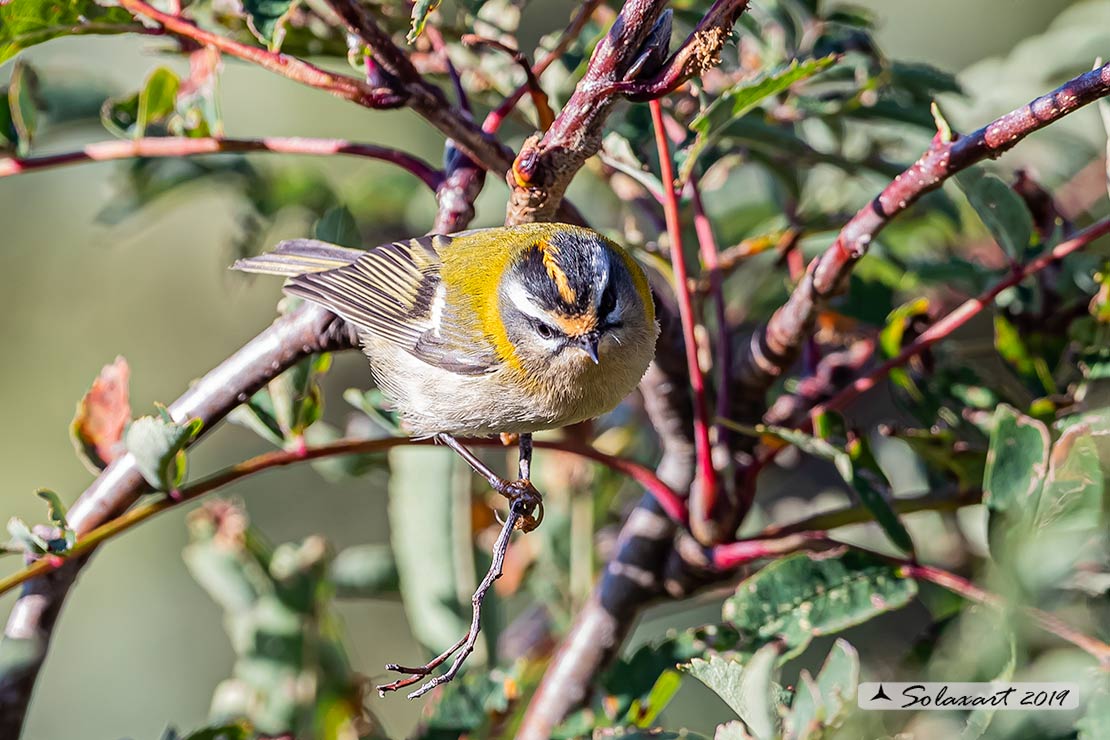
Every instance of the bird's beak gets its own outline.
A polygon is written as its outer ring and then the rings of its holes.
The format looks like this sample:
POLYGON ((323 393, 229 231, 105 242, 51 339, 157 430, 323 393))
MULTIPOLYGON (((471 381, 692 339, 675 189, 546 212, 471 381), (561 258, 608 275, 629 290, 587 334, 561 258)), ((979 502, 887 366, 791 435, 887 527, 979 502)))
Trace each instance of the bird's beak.
POLYGON ((600 335, 596 332, 591 332, 584 335, 578 339, 578 345, 590 358, 595 364, 599 364, 600 360, 598 352, 598 347, 600 339, 600 335))

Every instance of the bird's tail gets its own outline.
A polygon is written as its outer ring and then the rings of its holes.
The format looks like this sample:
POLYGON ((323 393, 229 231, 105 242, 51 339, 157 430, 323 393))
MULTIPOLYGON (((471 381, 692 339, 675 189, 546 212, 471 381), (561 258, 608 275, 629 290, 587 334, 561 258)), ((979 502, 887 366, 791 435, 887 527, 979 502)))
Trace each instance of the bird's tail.
POLYGON ((361 250, 342 247, 311 239, 295 239, 282 242, 272 251, 255 257, 237 260, 231 268, 239 271, 277 275, 288 277, 309 273, 325 271, 351 264, 367 252, 361 250))

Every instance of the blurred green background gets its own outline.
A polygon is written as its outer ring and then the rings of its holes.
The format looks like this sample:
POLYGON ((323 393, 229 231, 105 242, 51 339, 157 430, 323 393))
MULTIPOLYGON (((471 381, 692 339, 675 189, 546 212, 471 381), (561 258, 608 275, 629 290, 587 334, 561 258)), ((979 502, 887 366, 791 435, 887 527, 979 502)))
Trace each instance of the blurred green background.
MULTIPOLYGON (((270 322, 280 290, 277 281, 244 279, 226 271, 239 211, 230 194, 217 187, 192 190, 111 226, 97 222, 97 214, 114 202, 118 165, 94 164, 0 180, 0 343, 6 360, 0 366, 0 503, 3 514, 41 521, 42 503, 30 494, 38 486, 50 487, 71 502, 91 479, 74 454, 66 431, 76 403, 102 365, 123 354, 132 366, 132 407, 147 414, 153 402, 170 402, 191 382, 270 322)), ((127 534, 100 552, 82 575, 62 617, 24 735, 33 740, 72 737, 76 725, 83 740, 159 737, 167 723, 188 729, 204 722, 214 685, 229 674, 233 658, 218 610, 187 573, 179 556, 185 542, 185 506, 127 534)), ((391 145, 440 161, 440 135, 408 112, 371 112, 228 60, 220 86, 228 136, 296 135, 344 138, 391 145)), ((1009 52, 1022 39, 1043 30, 1070 2, 1037 0, 867 1, 883 21, 878 38, 888 54, 957 72, 984 58, 1009 52)), ((343 485, 326 484, 308 467, 294 467, 248 480, 228 492, 244 500, 255 524, 277 543, 322 532, 335 546, 388 541, 383 478, 374 476, 343 485)), ((82 38, 51 42, 24 55, 51 79, 95 80, 109 92, 133 91, 157 63, 181 68, 181 61, 152 56, 150 42, 132 38, 82 38)), ((410 660, 419 655, 398 602, 341 604, 356 669, 375 676, 387 660, 410 660)), ((190 456, 194 476, 266 449, 263 442, 241 428, 224 426, 190 456)), ((359 160, 301 159, 300 164, 324 174, 341 195, 356 198, 366 180, 388 171, 385 166, 359 160)), ((393 696, 370 702, 394 737, 404 736, 416 719, 421 705, 393 696)), ((61 151, 108 136, 96 125, 51 128, 38 151, 61 151)), ((340 358, 328 379, 328 398, 366 381, 365 362, 354 354, 340 358)), ((562 26, 569 3, 534 3, 525 11, 525 25, 538 33, 562 26)), ((435 203, 425 191, 417 191, 404 215, 409 234, 425 232, 435 203)), ((480 202, 479 223, 494 224, 502 214, 505 188, 491 177, 480 202)), ((1010 88, 958 125, 977 124, 1028 99, 1010 88)), ((676 606, 648 613, 640 634, 656 634, 671 622, 676 606)), ((273 228, 272 239, 306 233, 309 223, 286 218, 273 228)), ((990 75, 991 65, 981 65, 975 75, 990 75)), ((5 616, 13 597, 0 600, 5 616)), ((275 155, 257 155, 254 160, 272 162, 275 155)))

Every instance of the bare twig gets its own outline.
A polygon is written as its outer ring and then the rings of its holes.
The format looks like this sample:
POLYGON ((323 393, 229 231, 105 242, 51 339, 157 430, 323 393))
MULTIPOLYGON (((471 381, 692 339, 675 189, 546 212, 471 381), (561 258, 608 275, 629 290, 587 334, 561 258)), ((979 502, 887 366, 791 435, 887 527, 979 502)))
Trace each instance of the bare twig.
POLYGON ((335 139, 319 139, 295 137, 273 137, 257 139, 245 139, 166 137, 147 137, 138 139, 106 141, 86 145, 77 151, 26 158, 0 158, 0 178, 65 165, 126 159, 140 157, 179 157, 221 153, 262 152, 327 156, 334 155, 348 155, 390 162, 411 173, 434 191, 441 183, 444 175, 420 158, 390 148, 335 139))
POLYGON ((373 86, 355 78, 326 71, 296 57, 248 45, 200 28, 190 21, 178 16, 165 13, 140 0, 121 0, 119 4, 135 16, 155 21, 167 33, 213 47, 224 53, 239 58, 306 85, 323 90, 366 107, 382 109, 402 107, 407 102, 391 88, 373 86))
POLYGON ((512 160, 512 151, 481 130, 468 116, 451 106, 441 90, 423 78, 406 55, 377 23, 367 9, 355 0, 328 0, 328 4, 352 32, 358 36, 371 50, 375 61, 395 83, 392 87, 400 93, 406 104, 455 142, 456 146, 484 167, 499 173, 507 172, 512 160))
MULTIPOLYGON (((652 33, 664 12, 663 0, 630 0, 625 4, 609 32, 597 45, 585 74, 565 107, 545 134, 532 136, 525 142, 514 162, 508 177, 511 193, 506 222, 510 224, 552 220, 571 180, 586 160, 599 150, 602 137, 602 127, 617 98, 603 91, 623 79, 639 58, 668 42, 668 38, 652 33)), ((669 14, 665 23, 669 29, 669 14)))
MULTIPOLYGON (((718 376, 716 411, 717 417, 726 417, 729 412, 729 376, 731 365, 731 341, 723 290, 723 276, 720 265, 720 255, 713 227, 705 211, 696 175, 692 175, 689 184, 693 209, 693 220, 703 267, 709 283, 709 295, 713 303, 717 338, 713 359, 718 376)), ((715 427, 716 443, 728 449, 729 431, 718 423, 715 427)), ((687 287, 693 281, 687 279, 687 287)))
POLYGON ((521 51, 498 40, 485 37, 475 34, 464 34, 461 39, 464 45, 475 47, 480 46, 488 47, 506 54, 524 71, 526 79, 525 86, 537 110, 538 120, 540 130, 547 130, 555 118, 548 97, 542 88, 532 66, 525 55, 521 51))
MULTIPOLYGON (((323 445, 267 452, 228 467, 151 502, 131 509, 80 535, 72 549, 60 555, 43 556, 20 570, 0 579, 0 596, 32 579, 64 567, 68 562, 78 560, 90 554, 103 543, 128 531, 159 514, 243 479, 268 470, 309 461, 339 456, 383 452, 396 447, 434 444, 433 440, 396 437, 380 439, 341 439, 323 445)), ((545 440, 532 443, 536 448, 566 453, 592 460, 629 477, 651 492, 663 510, 683 516, 684 508, 678 494, 648 469, 632 461, 604 453, 581 443, 545 440)), ((462 443, 472 447, 497 447, 501 443, 493 439, 462 439, 462 443)))
MULTIPOLYGON (((537 86, 539 79, 547 68, 562 56, 579 35, 602 0, 585 0, 581 5, 553 49, 529 70, 537 86)), ((504 121, 523 96, 530 91, 533 80, 529 79, 512 93, 495 109, 488 114, 481 128, 488 133, 496 133, 504 121)))
POLYGON ((762 329, 753 336, 739 362, 735 373, 736 393, 743 398, 743 408, 734 411, 740 421, 756 421, 765 409, 764 393, 776 379, 791 366, 809 335, 817 315, 834 295, 842 291, 854 265, 862 258, 881 229, 923 195, 941 186, 946 179, 984 159, 998 157, 1028 135, 1060 119, 1110 92, 1110 68, 1108 64, 1071 80, 1055 90, 1004 116, 969 135, 946 140, 938 133, 928 150, 844 226, 834 243, 821 255, 812 261, 802 281, 762 329))

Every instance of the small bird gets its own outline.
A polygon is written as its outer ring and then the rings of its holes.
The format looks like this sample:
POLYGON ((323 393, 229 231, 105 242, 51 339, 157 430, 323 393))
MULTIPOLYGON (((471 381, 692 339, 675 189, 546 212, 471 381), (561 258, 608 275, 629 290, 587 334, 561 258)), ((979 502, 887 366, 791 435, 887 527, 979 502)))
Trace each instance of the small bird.
POLYGON ((435 235, 358 250, 307 239, 288 240, 269 253, 235 262, 234 269, 289 277, 284 291, 324 307, 356 326, 377 384, 397 410, 407 430, 415 436, 522 434, 570 425, 609 412, 637 385, 653 356, 658 329, 648 281, 642 269, 623 248, 592 230, 571 225, 546 223, 468 231, 452 235, 435 235))

